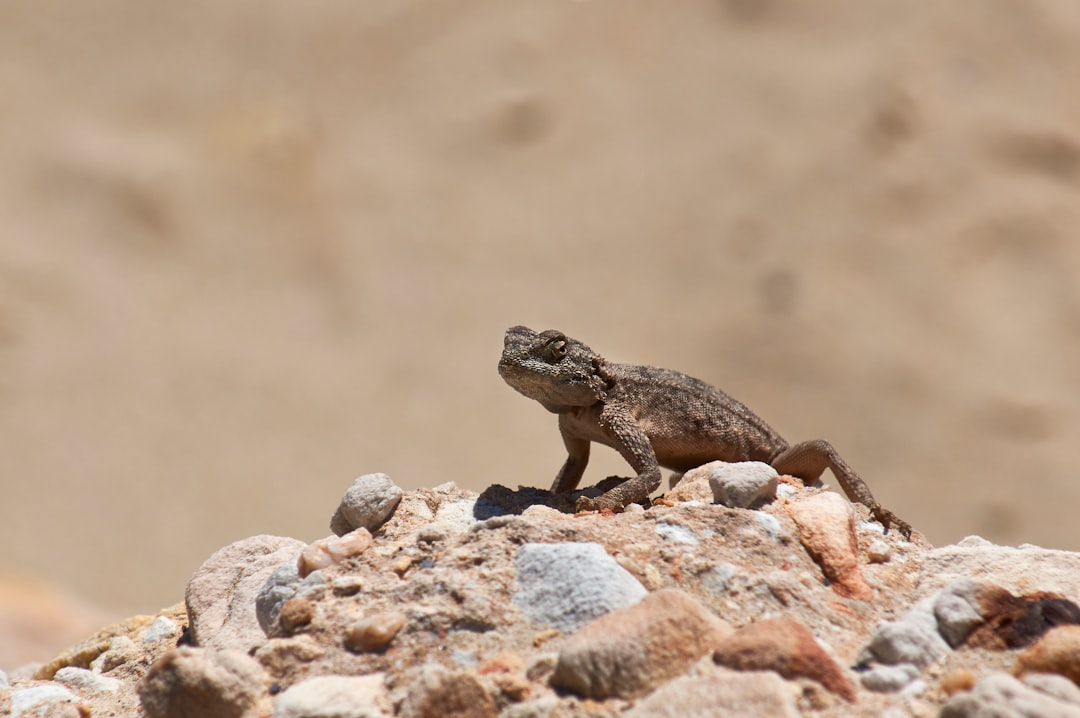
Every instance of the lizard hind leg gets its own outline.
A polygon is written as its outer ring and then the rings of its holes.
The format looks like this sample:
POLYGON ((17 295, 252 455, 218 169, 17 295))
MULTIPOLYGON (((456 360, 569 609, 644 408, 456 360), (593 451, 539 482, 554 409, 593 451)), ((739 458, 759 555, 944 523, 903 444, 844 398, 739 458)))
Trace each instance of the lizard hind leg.
POLYGON ((770 463, 778 473, 794 476, 810 483, 817 483, 826 468, 832 472, 849 500, 862 504, 868 508, 875 519, 881 522, 886 530, 891 526, 897 527, 903 535, 909 538, 912 530, 908 524, 880 505, 875 499, 867 484, 839 455, 831 444, 824 440, 811 440, 788 447, 772 459, 770 463))

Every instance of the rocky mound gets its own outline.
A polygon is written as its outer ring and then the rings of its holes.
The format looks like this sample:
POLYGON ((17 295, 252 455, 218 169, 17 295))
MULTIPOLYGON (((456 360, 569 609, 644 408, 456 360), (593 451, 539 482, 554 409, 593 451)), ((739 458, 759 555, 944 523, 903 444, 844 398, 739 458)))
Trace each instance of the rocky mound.
POLYGON ((576 496, 494 486, 478 496, 449 484, 405 494, 383 474, 363 475, 351 486, 330 522, 334 535, 308 545, 292 538, 257 536, 226 546, 210 557, 190 579, 185 604, 104 629, 28 677, 0 677, 0 713, 15 716, 114 715, 307 718, 466 716, 516 718, 559 716, 931 715, 974 716, 991 707, 1021 715, 1080 716, 1080 606, 1080 554, 1026 546, 1002 548, 975 537, 942 549, 883 530, 838 494, 770 474, 760 465, 715 465, 693 470, 663 498, 618 514, 569 514, 576 496))

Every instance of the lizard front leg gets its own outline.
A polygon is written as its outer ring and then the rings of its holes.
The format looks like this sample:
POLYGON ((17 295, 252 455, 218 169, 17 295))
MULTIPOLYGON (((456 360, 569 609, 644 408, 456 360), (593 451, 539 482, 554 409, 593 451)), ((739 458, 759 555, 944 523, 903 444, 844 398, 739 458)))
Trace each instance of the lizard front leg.
POLYGON ((867 506, 875 519, 882 523, 886 530, 891 526, 895 526, 906 538, 910 538, 912 530, 910 525, 882 506, 875 500, 868 486, 843 460, 829 442, 822 440, 814 440, 800 443, 785 449, 771 460, 771 464, 778 473, 790 475, 811 483, 817 482, 826 468, 831 470, 849 499, 867 506))
POLYGON ((605 509, 620 510, 630 503, 640 502, 648 497, 661 483, 661 471, 654 451, 647 435, 627 409, 619 403, 608 402, 604 407, 599 417, 601 426, 609 435, 611 444, 638 474, 613 488, 595 499, 584 497, 579 498, 576 505, 578 511, 600 510, 605 509))
POLYGON ((569 456, 558 474, 551 489, 551 493, 559 493, 573 491, 579 484, 589 460, 591 443, 587 440, 574 436, 560 423, 560 431, 569 456))

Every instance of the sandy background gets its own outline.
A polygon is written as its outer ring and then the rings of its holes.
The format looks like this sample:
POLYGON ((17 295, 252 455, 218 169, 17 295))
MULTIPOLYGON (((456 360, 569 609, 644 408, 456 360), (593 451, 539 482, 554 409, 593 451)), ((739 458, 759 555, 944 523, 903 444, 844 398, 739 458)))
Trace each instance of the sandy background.
MULTIPOLYGON (((1080 417, 1080 241, 1080 4, 1033 0, 958 2, 747 0, 672 3, 539 1, 143 3, 102 0, 96 3, 8 3, 0 7, 0 554, 0 642, 12 646, 55 587, 94 607, 56 609, 87 624, 173 604, 198 563, 228 541, 258 533, 320 538, 341 494, 357 474, 383 470, 406 488, 452 481, 477 491, 491 484, 548 486, 563 458, 554 418, 504 385, 494 370, 506 326, 560 327, 612 359, 674 367, 720 385, 753 407, 790 439, 829 438, 886 504, 941 544, 975 532, 997 541, 1080 549, 1076 448, 1080 417)), ((598 449, 586 480, 627 471, 612 451, 598 449)))

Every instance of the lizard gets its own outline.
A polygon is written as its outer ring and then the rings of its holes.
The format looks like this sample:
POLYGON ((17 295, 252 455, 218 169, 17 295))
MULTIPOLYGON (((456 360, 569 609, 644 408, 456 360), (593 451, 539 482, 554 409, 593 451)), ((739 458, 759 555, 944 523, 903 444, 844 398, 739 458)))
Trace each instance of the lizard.
POLYGON ((614 448, 637 474, 595 498, 581 496, 575 504, 578 512, 605 510, 621 511, 626 505, 643 501, 662 483, 661 466, 681 473, 714 460, 730 462, 759 461, 771 465, 778 473, 793 476, 809 484, 818 484, 825 469, 830 469, 851 501, 863 504, 887 531, 892 525, 910 539, 912 527, 877 502, 865 481, 855 473, 826 440, 811 440, 792 445, 745 405, 709 383, 670 369, 608 362, 585 344, 555 329, 537 332, 521 325, 507 329, 498 371, 509 386, 558 415, 558 425, 568 456, 552 484, 552 494, 576 490, 588 463, 593 441, 614 448))

